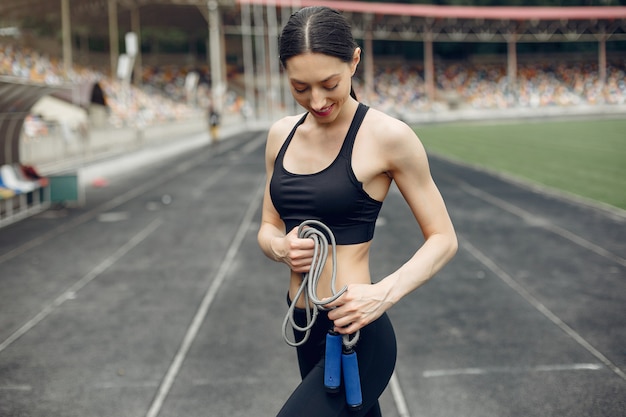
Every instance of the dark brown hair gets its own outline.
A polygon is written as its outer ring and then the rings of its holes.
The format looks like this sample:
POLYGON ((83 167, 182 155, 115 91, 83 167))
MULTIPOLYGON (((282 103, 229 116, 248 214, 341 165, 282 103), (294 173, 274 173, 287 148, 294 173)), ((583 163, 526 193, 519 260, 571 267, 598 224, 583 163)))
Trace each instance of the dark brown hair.
MULTIPOLYGON (((304 8, 291 15, 289 20, 283 29, 279 39, 280 62, 285 69, 289 58, 305 53, 319 53, 335 57, 346 63, 351 63, 355 50, 358 46, 353 38, 350 25, 345 17, 338 11, 329 7, 313 6, 304 8)), ((351 87, 351 96, 356 99, 356 95, 351 87)))

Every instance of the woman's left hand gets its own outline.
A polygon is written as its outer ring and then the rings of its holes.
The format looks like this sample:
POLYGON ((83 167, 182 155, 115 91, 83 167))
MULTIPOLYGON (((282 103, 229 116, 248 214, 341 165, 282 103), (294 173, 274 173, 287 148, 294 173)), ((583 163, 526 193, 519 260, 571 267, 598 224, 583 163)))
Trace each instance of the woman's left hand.
POLYGON ((326 305, 327 308, 331 308, 328 314, 329 319, 333 321, 335 326, 334 330, 339 333, 344 334, 351 334, 363 327, 379 318, 384 312, 392 306, 392 303, 385 300, 385 295, 376 284, 351 284, 345 292, 335 301, 326 305))

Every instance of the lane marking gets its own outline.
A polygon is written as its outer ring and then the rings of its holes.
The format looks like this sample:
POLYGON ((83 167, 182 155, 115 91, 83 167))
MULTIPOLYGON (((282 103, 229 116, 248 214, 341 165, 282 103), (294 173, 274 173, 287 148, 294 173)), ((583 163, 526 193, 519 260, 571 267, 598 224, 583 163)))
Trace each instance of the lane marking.
POLYGON ((260 205, 265 187, 264 188, 265 181, 263 181, 253 195, 246 212, 219 268, 209 288, 205 294, 176 354, 161 383, 157 393, 145 417, 157 417, 166 399, 193 343, 205 319, 209 309, 217 293, 224 282, 247 233, 253 221, 256 211, 260 205))
POLYGON ((626 210, 621 209, 606 203, 588 198, 563 190, 526 179, 524 177, 515 175, 477 164, 471 163, 450 157, 442 154, 436 153, 436 157, 439 159, 455 165, 464 167, 487 174, 491 176, 525 189, 544 195, 555 197, 561 200, 588 208, 590 208, 621 223, 626 220, 626 210))
POLYGON ((390 388, 398 413, 399 417, 411 417, 404 395, 395 370, 394 370, 389 383, 390 388))
POLYGON ((538 220, 535 215, 525 210, 495 196, 479 189, 463 181, 447 176, 449 181, 457 183, 464 191, 489 203, 521 218, 528 224, 543 228, 552 232, 582 247, 626 267, 626 259, 594 243, 587 240, 582 237, 551 222, 544 220, 538 220))
MULTIPOLYGON (((225 165, 219 169, 210 177, 194 190, 192 194, 194 201, 206 197, 206 191, 209 189, 229 171, 233 166, 229 164, 230 165, 225 165)), ((265 140, 264 136, 259 136, 249 142, 237 152, 236 159, 238 159, 242 156, 250 154, 264 144, 265 140)))
POLYGON ((210 176, 197 187, 192 191, 192 197, 194 201, 206 197, 206 192, 215 184, 230 170, 231 166, 226 165, 221 167, 210 176))
POLYGON ((493 261, 474 246, 467 240, 459 235, 459 241, 461 245, 481 263, 490 270, 529 303, 590 353, 622 379, 626 380, 626 373, 588 342, 578 333, 564 322, 555 314, 530 293, 511 276, 493 261))
POLYGON ((529 367, 495 367, 473 368, 464 368, 441 370, 436 370, 424 371, 421 375, 425 378, 430 378, 467 375, 483 375, 495 373, 517 373, 540 372, 573 371, 594 371, 606 369, 605 365, 594 363, 580 363, 582 364, 541 365, 529 367))
MULTIPOLYGON (((151 179, 146 181, 140 185, 90 210, 68 222, 61 225, 1 255, 0 256, 0 264, 16 257, 38 246, 59 235, 92 219, 102 212, 110 210, 117 207, 134 198, 139 196, 180 175, 205 162, 208 158, 202 154, 180 164, 175 168, 151 179)), ((220 151, 225 153, 233 148, 239 143, 232 143, 228 142, 228 146, 220 151)))
POLYGON ((32 386, 30 385, 21 384, 19 385, 0 385, 0 391, 17 391, 28 392, 32 391, 32 386))
POLYGON ((134 236, 110 256, 105 259, 84 276, 69 287, 53 301, 43 308, 40 312, 25 323, 5 340, 0 345, 0 353, 43 320, 66 301, 75 298, 77 292, 114 264, 125 255, 144 240, 162 224, 162 220, 158 217, 146 227, 134 236))
POLYGON ((159 385, 158 381, 122 381, 118 382, 107 382, 95 384, 94 383, 93 388, 98 390, 103 389, 121 389, 144 388, 155 388, 159 385))

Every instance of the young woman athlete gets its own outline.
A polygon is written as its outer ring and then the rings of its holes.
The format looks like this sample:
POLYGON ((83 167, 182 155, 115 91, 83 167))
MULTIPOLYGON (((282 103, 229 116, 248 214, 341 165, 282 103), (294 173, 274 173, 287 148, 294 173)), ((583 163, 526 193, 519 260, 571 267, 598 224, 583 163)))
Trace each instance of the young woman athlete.
MULTIPOLYGON (((280 60, 285 70, 293 96, 307 112, 279 120, 269 130, 266 148, 267 182, 258 239, 261 249, 270 259, 287 264, 290 270, 289 303, 295 303, 295 320, 301 326, 306 320, 306 310, 314 307, 305 304, 304 297, 294 299, 305 273, 310 271, 314 250, 314 240, 298 234, 298 226, 305 220, 319 220, 331 230, 336 240, 336 289, 347 285, 347 290, 320 313, 306 342, 296 348, 302 381, 280 411, 280 417, 381 416, 378 400, 393 373, 396 356, 395 335, 386 311, 402 298, 423 284, 442 268, 455 254, 457 247, 456 235, 442 198, 431 176, 425 151, 415 133, 404 123, 358 102, 352 91, 351 80, 360 61, 361 50, 354 41, 347 20, 337 11, 324 7, 307 7, 292 15, 280 36, 280 60), (369 253, 377 217, 393 180, 396 184, 410 208, 425 238, 424 243, 408 261, 391 274, 372 283, 369 267, 369 253), (325 338, 330 329, 342 334, 361 333, 356 346, 362 393, 362 406, 359 411, 350 410, 343 395, 328 395, 323 383, 325 338)), ((321 272, 317 293, 320 298, 331 297, 331 258, 321 272)), ((296 339, 304 337, 301 331, 294 331, 296 339)))

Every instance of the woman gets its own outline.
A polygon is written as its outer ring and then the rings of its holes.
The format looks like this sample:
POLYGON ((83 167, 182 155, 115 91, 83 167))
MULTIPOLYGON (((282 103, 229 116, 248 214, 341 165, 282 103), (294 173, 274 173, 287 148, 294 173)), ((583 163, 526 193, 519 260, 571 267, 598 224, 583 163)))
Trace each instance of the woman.
MULTIPOLYGON (((361 50, 353 40, 348 22, 338 11, 323 7, 307 7, 292 15, 280 36, 280 60, 286 72, 293 97, 307 112, 303 115, 285 117, 270 128, 266 148, 267 182, 258 242, 265 255, 288 266, 290 270, 289 303, 295 303, 295 321, 301 325, 306 319, 305 297, 295 298, 304 274, 310 271, 314 250, 314 240, 298 234, 299 223, 311 219, 319 220, 330 228, 336 240, 336 287, 348 289, 321 312, 306 342, 297 347, 298 360, 303 380, 278 415, 291 417, 356 416, 381 416, 378 400, 392 375, 396 354, 395 336, 386 311, 403 297, 425 283, 453 257, 457 248, 456 236, 443 200, 431 177, 425 151, 412 129, 402 122, 359 103, 352 90, 351 81, 359 63, 361 50), (396 183, 424 234, 425 242, 407 262, 389 276, 372 283, 369 267, 369 255, 376 219, 392 181, 396 183), (356 346, 363 404, 359 411, 349 410, 344 396, 326 394, 323 381, 325 337, 329 329, 343 335, 361 333, 356 346)), ((329 258, 321 274, 316 294, 321 298, 331 298, 331 262, 329 258)), ((303 337, 303 332, 294 330, 296 339, 303 337)))

